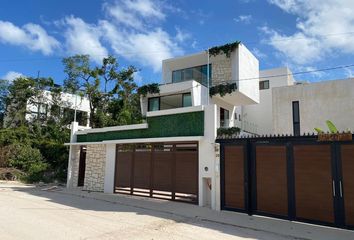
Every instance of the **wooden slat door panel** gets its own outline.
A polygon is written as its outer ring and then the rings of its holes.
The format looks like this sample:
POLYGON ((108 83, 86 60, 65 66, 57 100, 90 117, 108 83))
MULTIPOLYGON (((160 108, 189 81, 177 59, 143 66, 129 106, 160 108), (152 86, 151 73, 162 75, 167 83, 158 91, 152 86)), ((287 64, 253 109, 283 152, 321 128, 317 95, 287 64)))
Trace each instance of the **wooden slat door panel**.
POLYGON ((344 204, 344 208, 345 224, 349 226, 354 226, 354 145, 344 145, 344 143, 341 147, 341 154, 342 176, 342 187, 344 204))
POLYGON ((288 216, 288 196, 287 173, 287 165, 286 146, 271 146, 256 146, 256 185, 257 207, 257 211, 269 214, 272 214, 284 216, 288 216))
POLYGON ((116 181, 115 186, 118 187, 131 187, 131 172, 133 156, 133 152, 119 152, 117 153, 116 170, 116 181))
POLYGON ((134 180, 133 187, 136 188, 149 189, 150 187, 150 181, 151 167, 150 169, 151 163, 151 153, 152 152, 149 151, 145 152, 135 152, 134 159, 134 180))
POLYGON ((176 161, 175 172, 175 192, 178 193, 198 194, 198 151, 192 152, 186 152, 180 151, 182 152, 175 152, 176 161))
POLYGON ((244 182, 244 163, 245 159, 244 152, 244 146, 236 146, 226 145, 224 148, 224 203, 225 207, 230 208, 241 209, 245 209, 244 182))
POLYGON ((334 223, 334 201, 332 189, 332 176, 331 153, 331 145, 328 144, 324 145, 294 145, 294 164, 295 186, 295 194, 296 216, 297 218, 302 219, 325 222, 330 223, 334 223))
POLYGON ((172 191, 172 173, 174 156, 173 152, 156 152, 154 153, 153 166, 153 190, 166 191, 172 191))

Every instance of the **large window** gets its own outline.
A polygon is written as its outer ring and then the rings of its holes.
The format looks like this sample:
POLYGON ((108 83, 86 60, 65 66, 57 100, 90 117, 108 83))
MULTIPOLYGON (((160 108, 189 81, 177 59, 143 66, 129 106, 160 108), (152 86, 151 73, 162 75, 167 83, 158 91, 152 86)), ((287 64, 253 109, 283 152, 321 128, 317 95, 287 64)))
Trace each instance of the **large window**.
POLYGON ((148 111, 154 111, 171 109, 183 107, 187 107, 192 106, 192 102, 191 93, 186 93, 182 94, 178 94, 149 98, 148 101, 148 111))
MULTIPOLYGON (((204 85, 207 85, 207 74, 208 70, 207 65, 202 65, 204 66, 198 66, 190 68, 182 69, 173 71, 172 74, 172 82, 175 83, 192 80, 194 80, 204 85)), ((211 63, 209 66, 209 74, 210 84, 211 82, 212 70, 211 63)))
POLYGON ((269 84, 269 80, 263 80, 265 81, 260 81, 259 84, 259 89, 262 90, 269 89, 270 85, 269 84))

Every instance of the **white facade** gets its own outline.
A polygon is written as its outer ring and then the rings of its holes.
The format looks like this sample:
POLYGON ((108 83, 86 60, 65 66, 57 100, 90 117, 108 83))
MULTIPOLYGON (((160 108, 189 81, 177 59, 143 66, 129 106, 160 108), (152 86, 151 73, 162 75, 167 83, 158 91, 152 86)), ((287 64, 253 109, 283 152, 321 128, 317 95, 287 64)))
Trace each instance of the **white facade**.
POLYGON ((332 121, 338 129, 339 131, 354 130, 354 79, 348 79, 344 80, 327 81, 305 84, 300 84, 292 86, 273 88, 273 99, 272 103, 273 107, 273 115, 274 133, 279 134, 293 134, 293 122, 292 101, 299 101, 300 117, 300 130, 301 134, 308 133, 313 133, 315 127, 320 128, 325 131, 328 131, 326 124, 325 125, 326 119, 332 121))
MULTIPOLYGON (((44 90, 41 95, 38 99, 34 99, 28 100, 26 118, 26 120, 30 121, 35 118, 42 114, 49 115, 50 113, 48 110, 53 103, 53 97, 50 91, 44 90)), ((81 96, 68 93, 61 93, 59 101, 60 107, 63 109, 70 109, 75 110, 86 113, 88 118, 90 114, 90 110, 89 101, 86 97, 81 97, 81 96)), ((86 127, 90 126, 89 125, 89 117, 87 120, 86 127)))
POLYGON ((294 80, 289 69, 285 67, 281 68, 278 68, 260 71, 260 81, 268 81, 269 85, 269 89, 260 89, 260 100, 258 104, 242 106, 239 111, 241 112, 241 129, 242 129, 248 132, 257 134, 261 135, 266 134, 273 134, 275 131, 273 124, 273 109, 272 94, 273 88, 287 86, 291 86, 294 84, 294 80))

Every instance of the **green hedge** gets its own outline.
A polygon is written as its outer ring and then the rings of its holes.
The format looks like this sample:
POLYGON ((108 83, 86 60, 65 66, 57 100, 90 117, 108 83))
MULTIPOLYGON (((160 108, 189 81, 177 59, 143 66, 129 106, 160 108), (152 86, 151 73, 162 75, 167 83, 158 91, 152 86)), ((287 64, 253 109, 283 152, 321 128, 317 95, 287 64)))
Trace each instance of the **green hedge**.
POLYGON ((107 140, 131 139, 138 138, 149 138, 166 137, 189 136, 204 136, 204 111, 200 111, 196 112, 177 114, 160 116, 152 117, 147 118, 148 129, 141 129, 120 131, 116 131, 100 133, 90 133, 83 135, 77 135, 77 142, 97 142, 107 140))

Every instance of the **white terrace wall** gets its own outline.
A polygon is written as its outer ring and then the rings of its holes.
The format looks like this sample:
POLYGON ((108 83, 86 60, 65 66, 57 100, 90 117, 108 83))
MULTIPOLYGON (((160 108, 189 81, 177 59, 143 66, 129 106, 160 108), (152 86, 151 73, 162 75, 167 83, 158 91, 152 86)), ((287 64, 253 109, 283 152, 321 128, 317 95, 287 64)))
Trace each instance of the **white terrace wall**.
POLYGON ((90 145, 87 145, 86 160, 86 167, 84 185, 83 189, 85 190, 96 191, 103 191, 104 189, 105 168, 106 158, 106 145, 102 144, 94 144, 90 145))

